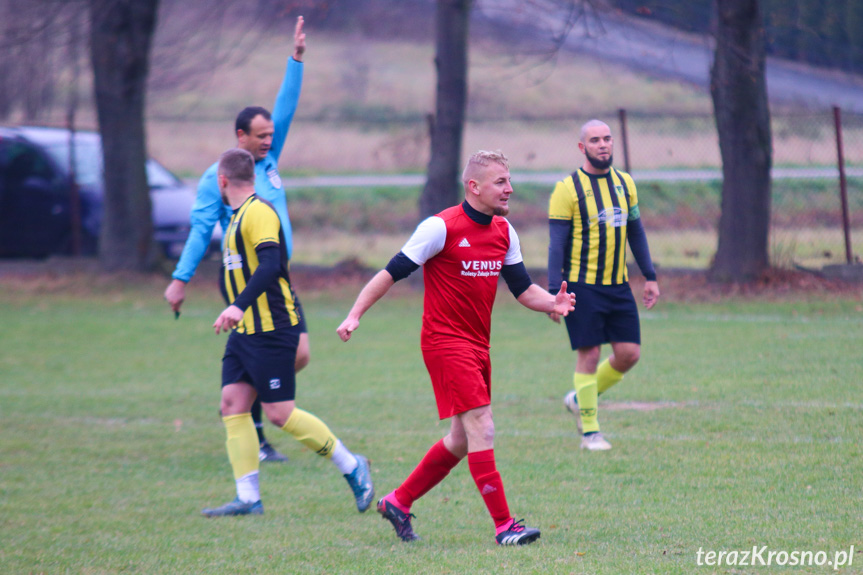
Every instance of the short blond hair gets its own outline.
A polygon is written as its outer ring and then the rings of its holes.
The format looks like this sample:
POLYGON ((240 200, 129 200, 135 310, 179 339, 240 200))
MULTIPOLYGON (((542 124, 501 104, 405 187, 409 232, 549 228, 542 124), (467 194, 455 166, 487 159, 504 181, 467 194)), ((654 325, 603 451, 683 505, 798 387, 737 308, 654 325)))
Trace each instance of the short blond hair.
POLYGON ((478 166, 484 167, 495 162, 509 169, 509 163, 507 158, 501 150, 490 151, 480 150, 470 156, 467 162, 462 175, 462 183, 466 186, 470 179, 474 179, 474 174, 478 166))

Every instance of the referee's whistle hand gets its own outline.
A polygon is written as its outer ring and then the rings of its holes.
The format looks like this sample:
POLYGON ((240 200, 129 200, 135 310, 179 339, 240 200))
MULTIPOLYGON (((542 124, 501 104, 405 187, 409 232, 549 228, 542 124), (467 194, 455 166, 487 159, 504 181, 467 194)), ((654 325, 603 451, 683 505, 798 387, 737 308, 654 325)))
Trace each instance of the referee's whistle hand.
POLYGON ((185 282, 174 278, 167 287, 164 293, 164 297, 169 304, 172 311, 179 312, 185 298, 185 282))

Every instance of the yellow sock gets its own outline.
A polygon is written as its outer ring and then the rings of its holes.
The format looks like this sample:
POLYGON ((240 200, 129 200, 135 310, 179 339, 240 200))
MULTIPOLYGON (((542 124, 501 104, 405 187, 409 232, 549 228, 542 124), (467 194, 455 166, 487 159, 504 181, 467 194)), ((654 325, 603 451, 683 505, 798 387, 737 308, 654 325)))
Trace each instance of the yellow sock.
POLYGON ((290 417, 281 430, 290 434, 300 442, 320 455, 330 458, 337 441, 336 437, 324 422, 312 414, 295 407, 290 417))
POLYGON ((580 412, 583 433, 595 432, 599 431, 599 425, 597 419, 597 379, 596 374, 585 374, 576 372, 573 379, 580 412))
POLYGON ((226 428, 227 436, 226 445, 228 454, 236 480, 259 470, 259 444, 251 413, 243 413, 237 415, 227 416, 222 418, 226 428))
POLYGON ((618 371, 611 366, 609 360, 607 359, 598 366, 596 375, 597 385, 597 393, 600 394, 604 392, 621 381, 625 375, 618 371))

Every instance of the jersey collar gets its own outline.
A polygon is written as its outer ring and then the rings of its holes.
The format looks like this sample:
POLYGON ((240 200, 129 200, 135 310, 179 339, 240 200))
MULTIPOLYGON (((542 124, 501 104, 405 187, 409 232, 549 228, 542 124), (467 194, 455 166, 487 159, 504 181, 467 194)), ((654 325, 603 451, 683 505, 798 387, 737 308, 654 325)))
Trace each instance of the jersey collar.
POLYGON ((462 204, 463 209, 468 217, 475 222, 481 225, 488 225, 492 223, 493 216, 482 213, 475 209, 465 200, 462 204))

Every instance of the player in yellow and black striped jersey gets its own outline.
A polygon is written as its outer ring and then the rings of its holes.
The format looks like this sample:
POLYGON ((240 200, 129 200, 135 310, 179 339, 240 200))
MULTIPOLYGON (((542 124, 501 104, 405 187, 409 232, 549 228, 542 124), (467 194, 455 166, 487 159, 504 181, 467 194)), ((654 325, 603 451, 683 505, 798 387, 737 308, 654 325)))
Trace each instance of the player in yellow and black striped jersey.
MULTIPOLYGON (((581 128, 579 150, 586 156, 582 167, 556 185, 549 202, 549 220, 550 238, 548 264, 549 289, 566 279, 569 290, 576 294, 576 309, 565 318, 571 346, 578 353, 573 381, 575 390, 565 396, 564 402, 577 418, 577 422, 584 435, 580 447, 592 450, 605 450, 611 447, 599 432, 597 416, 597 396, 622 379, 623 375, 633 367, 640 357, 640 330, 637 306, 628 283, 626 260, 627 241, 645 279, 643 301, 648 310, 657 302, 659 289, 640 215, 636 185, 630 175, 613 168, 613 141, 609 126, 597 120, 591 120, 581 128), (601 344, 611 343, 612 355, 599 365, 601 344)), ((552 320, 559 322, 560 318, 551 313, 552 320)))
POLYGON ((227 229, 223 256, 224 286, 227 299, 245 311, 243 318, 236 327, 238 333, 253 334, 298 325, 301 319, 289 278, 287 255, 284 249, 279 250, 277 277, 271 278, 273 270, 261 278, 263 291, 252 300, 252 295, 261 291, 256 288, 243 293, 260 264, 259 251, 271 247, 280 247, 284 242, 280 221, 274 207, 270 203, 256 195, 252 195, 234 212, 227 229))
POLYGON ((567 282, 606 285, 615 285, 628 281, 626 262, 626 238, 628 222, 639 219, 639 213, 636 187, 630 175, 611 168, 606 174, 590 174, 581 169, 557 184, 550 200, 549 219, 565 222, 571 233, 564 255, 563 274, 567 282))
POLYGON ((213 324, 216 332, 230 332, 222 362, 222 393, 220 410, 227 430, 227 449, 236 482, 237 498, 223 505, 201 511, 207 517, 263 514, 258 481, 259 460, 257 435, 250 411, 255 398, 259 397, 264 411, 271 422, 315 452, 330 459, 345 477, 352 490, 358 510, 363 513, 370 506, 374 493, 367 458, 348 450, 321 419, 295 406, 295 360, 301 331, 301 320, 288 273, 288 263, 280 220, 273 206, 255 195, 255 159, 248 151, 236 148, 223 153, 218 164, 217 179, 223 202, 231 206, 233 215, 226 231, 223 258, 223 289, 229 304, 213 324))

